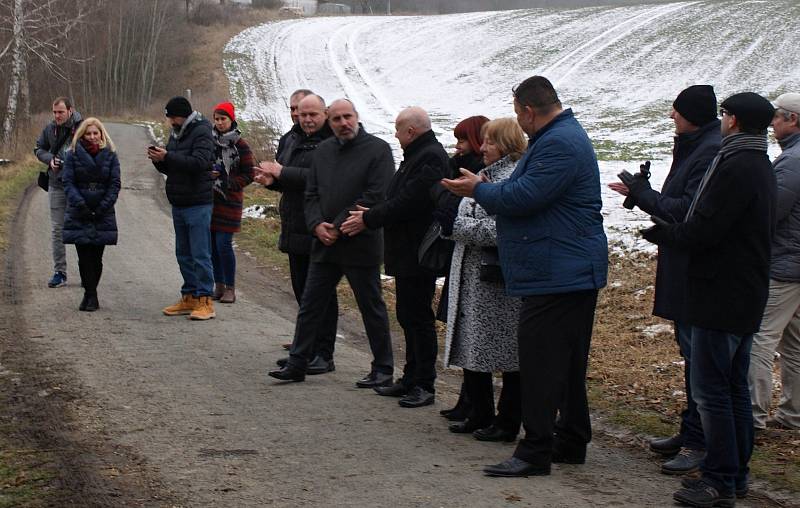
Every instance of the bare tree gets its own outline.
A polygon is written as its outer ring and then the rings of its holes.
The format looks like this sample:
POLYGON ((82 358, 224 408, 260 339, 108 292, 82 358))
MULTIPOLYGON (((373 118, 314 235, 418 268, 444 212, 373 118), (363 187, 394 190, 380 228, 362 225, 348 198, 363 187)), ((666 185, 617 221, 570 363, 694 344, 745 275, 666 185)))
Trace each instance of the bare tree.
MULTIPOLYGON (((0 9, 9 12, 10 16, 4 16, 0 22, 0 31, 10 33, 9 41, 0 53, 0 61, 10 53, 11 64, 8 82, 5 115, 0 140, 7 144, 10 140, 15 127, 21 98, 26 99, 29 94, 28 70, 31 59, 42 65, 53 75, 62 79, 66 79, 63 69, 65 42, 70 33, 80 25, 84 17, 83 2, 69 2, 70 8, 64 9, 66 3, 55 0, 0 0, 0 9)), ((27 104, 23 112, 30 108, 27 104)))

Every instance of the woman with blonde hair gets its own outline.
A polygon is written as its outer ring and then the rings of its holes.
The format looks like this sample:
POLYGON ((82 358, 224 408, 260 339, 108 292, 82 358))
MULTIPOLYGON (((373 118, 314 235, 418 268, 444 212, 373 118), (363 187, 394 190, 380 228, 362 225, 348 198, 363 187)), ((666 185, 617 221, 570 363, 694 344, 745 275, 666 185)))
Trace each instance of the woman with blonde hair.
MULTIPOLYGON (((505 295, 497 254, 495 219, 471 198, 464 198, 459 205, 450 238, 455 241, 449 277, 449 293, 447 329, 444 359, 445 366, 454 365, 464 369, 464 388, 470 403, 470 411, 465 421, 451 424, 450 431, 457 433, 472 433, 476 439, 487 441, 513 441, 519 432, 521 413, 516 331, 521 301, 505 295), (493 372, 503 371, 503 386, 495 415, 493 384, 493 372)), ((514 118, 500 118, 483 125, 481 150, 486 167, 479 172, 488 182, 499 182, 508 179, 527 147, 526 136, 514 118)))
POLYGON ((79 311, 96 311, 99 307, 97 288, 103 268, 102 257, 106 245, 115 245, 117 241, 117 227, 114 207, 121 187, 119 162, 113 142, 99 119, 91 117, 84 120, 76 131, 65 160, 62 177, 67 201, 63 231, 64 244, 75 244, 79 262, 79 268, 84 294, 79 311))

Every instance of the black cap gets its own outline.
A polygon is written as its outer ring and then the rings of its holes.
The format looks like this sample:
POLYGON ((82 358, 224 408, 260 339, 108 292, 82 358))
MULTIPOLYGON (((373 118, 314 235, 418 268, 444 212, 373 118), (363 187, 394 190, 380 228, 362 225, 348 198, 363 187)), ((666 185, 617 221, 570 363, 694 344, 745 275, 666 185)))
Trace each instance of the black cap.
POLYGON ((694 85, 687 88, 680 93, 673 103, 673 108, 683 117, 694 125, 699 127, 707 124, 717 118, 717 101, 713 86, 709 85, 694 85))
POLYGON ((751 92, 746 92, 733 95, 722 102, 721 107, 736 117, 741 127, 753 129, 760 131, 766 130, 773 120, 775 110, 770 101, 758 94, 751 92))
POLYGON ((193 113, 193 109, 189 101, 185 97, 177 96, 168 101, 165 108, 165 116, 170 117, 188 117, 193 113))

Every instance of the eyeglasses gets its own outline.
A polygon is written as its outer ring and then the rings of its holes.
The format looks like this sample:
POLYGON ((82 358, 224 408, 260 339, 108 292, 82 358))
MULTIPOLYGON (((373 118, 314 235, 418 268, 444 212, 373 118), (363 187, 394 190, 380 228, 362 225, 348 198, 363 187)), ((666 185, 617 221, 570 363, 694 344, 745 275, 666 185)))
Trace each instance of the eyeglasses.
POLYGON ((720 116, 730 115, 732 116, 730 112, 727 110, 723 108, 720 108, 719 112, 720 116))

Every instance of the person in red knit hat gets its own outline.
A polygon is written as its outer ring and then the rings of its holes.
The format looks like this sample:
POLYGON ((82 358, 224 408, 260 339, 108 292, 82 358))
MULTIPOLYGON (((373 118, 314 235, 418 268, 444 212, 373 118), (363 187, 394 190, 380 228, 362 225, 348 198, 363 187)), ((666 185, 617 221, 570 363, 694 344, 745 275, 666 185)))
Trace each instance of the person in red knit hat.
POLYGON ((215 285, 213 298, 223 303, 235 303, 235 276, 236 262, 233 246, 233 234, 240 231, 243 202, 243 190, 253 179, 254 160, 250 147, 242 138, 236 122, 234 105, 229 102, 223 102, 215 106, 213 114, 214 127, 215 157, 212 174, 214 178, 213 208, 211 222, 212 250, 212 259, 215 285))

